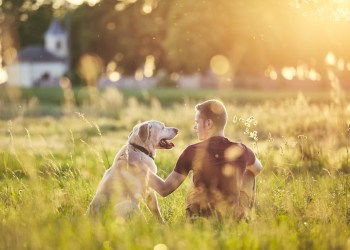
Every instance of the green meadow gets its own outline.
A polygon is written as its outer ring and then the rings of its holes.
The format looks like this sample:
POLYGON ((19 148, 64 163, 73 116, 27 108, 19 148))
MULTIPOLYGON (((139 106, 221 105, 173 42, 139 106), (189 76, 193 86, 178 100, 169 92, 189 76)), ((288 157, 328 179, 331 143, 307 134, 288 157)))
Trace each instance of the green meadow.
POLYGON ((191 90, 169 89, 145 91, 121 91, 114 89, 99 90, 69 89, 22 89, 0 86, 0 249, 202 249, 350 249, 350 180, 349 146, 350 138, 350 104, 348 96, 335 96, 328 92, 311 93, 250 91, 246 90, 191 90), (135 217, 128 221, 106 219, 94 222, 84 215, 89 203, 104 172, 110 165, 119 149, 124 145, 131 130, 139 121, 158 120, 169 126, 179 127, 180 133, 173 141, 176 146, 171 150, 158 150, 156 160, 159 175, 165 178, 173 168, 177 159, 186 146, 197 141, 193 130, 194 108, 196 103, 210 98, 222 99, 227 107, 229 115, 226 136, 244 143, 254 149, 264 166, 264 170, 257 178, 257 199, 249 221, 235 222, 229 221, 221 223, 214 220, 201 219, 191 223, 186 221, 184 203, 189 179, 176 191, 166 198, 158 197, 161 212, 165 220, 165 224, 159 224, 142 202, 141 209, 146 219, 135 217))

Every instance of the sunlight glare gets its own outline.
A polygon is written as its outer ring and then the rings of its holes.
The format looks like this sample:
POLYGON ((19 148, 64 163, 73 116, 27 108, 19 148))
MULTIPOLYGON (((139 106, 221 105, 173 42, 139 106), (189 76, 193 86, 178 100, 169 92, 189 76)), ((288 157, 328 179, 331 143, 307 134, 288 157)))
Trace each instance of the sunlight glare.
POLYGON ((87 0, 88 5, 90 6, 94 6, 101 1, 99 0, 87 0))
POLYGON ((28 19, 28 14, 24 13, 26 14, 21 14, 20 17, 20 21, 23 22, 27 21, 28 19))
MULTIPOLYGON (((78 6, 84 3, 84 2, 88 4, 89 6, 93 6, 100 2, 100 0, 65 0, 69 3, 75 6, 78 6)), ((63 6, 64 4, 65 3, 58 4, 58 2, 55 2, 57 6, 63 6)))
POLYGON ((225 159, 229 160, 229 161, 237 159, 241 156, 243 152, 241 148, 239 147, 228 147, 230 148, 226 149, 224 153, 225 159))
POLYGON ((278 79, 278 75, 277 72, 272 65, 269 65, 265 71, 264 72, 265 76, 270 78, 272 80, 276 80, 278 79))
POLYGON ((0 85, 5 83, 5 81, 6 83, 8 79, 8 75, 5 69, 6 68, 0 68, 0 85))
POLYGON ((165 244, 159 243, 161 244, 158 244, 154 246, 154 250, 168 250, 168 248, 165 244))
POLYGON ((328 79, 332 81, 335 79, 336 79, 336 75, 335 74, 332 70, 328 70, 327 73, 328 79))
POLYGON ((137 81, 139 81, 143 80, 143 70, 139 68, 139 69, 136 70, 134 76, 137 81))
POLYGON ((101 72, 103 63, 102 62, 101 58, 95 55, 89 54, 84 54, 81 58, 79 62, 78 71, 81 77, 85 80, 88 85, 89 86, 94 85, 96 80, 101 72))
POLYGON ((334 54, 335 53, 329 52, 328 53, 326 56, 325 60, 327 65, 334 66, 336 63, 336 58, 334 54))
POLYGON ((338 70, 343 71, 345 68, 345 60, 343 58, 339 58, 337 64, 337 66, 338 70))
POLYGON ((273 71, 270 71, 269 77, 273 80, 277 80, 278 78, 277 72, 275 70, 271 70, 273 71))
POLYGON ((117 3, 114 8, 116 11, 122 11, 126 8, 126 4, 124 3, 117 3))
MULTIPOLYGON (((120 0, 114 7, 115 10, 118 11, 122 11, 130 4, 132 4, 136 2, 138 0, 120 0)), ((95 0, 97 1, 99 0, 95 0)))
POLYGON ((309 0, 305 1, 296 0, 292 1, 291 0, 289 5, 297 9, 303 9, 304 11, 303 16, 328 18, 327 19, 337 22, 344 21, 349 21, 350 15, 350 6, 348 0, 309 0))
POLYGON ((222 168, 222 174, 227 177, 234 176, 235 172, 235 169, 231 166, 233 165, 228 164, 224 164, 226 165, 222 168))
POLYGON ((151 5, 147 3, 144 3, 143 7, 142 8, 142 13, 145 14, 150 14, 152 11, 153 10, 151 5))
POLYGON ((287 80, 291 80, 295 77, 296 73, 296 72, 295 68, 291 67, 284 67, 281 71, 282 76, 287 80))
POLYGON ((308 72, 308 78, 313 81, 319 81, 321 80, 321 76, 316 70, 312 69, 308 72))
POLYGON ((210 66, 212 70, 216 75, 220 75, 221 76, 227 74, 230 68, 230 64, 228 60, 225 56, 221 55, 216 55, 210 59, 210 66))
POLYGON ((296 75, 299 80, 304 80, 306 75, 307 75, 308 71, 307 67, 304 65, 298 65, 296 69, 296 75))
POLYGON ((144 76, 148 78, 153 76, 155 68, 155 57, 152 55, 148 55, 146 58, 145 64, 144 67, 144 76))
POLYGON ((108 77, 110 81, 115 82, 119 81, 121 78, 121 74, 117 71, 113 71, 115 72, 111 72, 108 76, 108 77))
POLYGON ((117 66, 116 62, 112 61, 107 64, 107 69, 106 67, 107 71, 108 72, 112 72, 116 70, 117 66))
MULTIPOLYGON (((346 107, 347 112, 349 112, 350 114, 350 105, 347 105, 347 109, 346 107)), ((350 124, 350 121, 346 122, 349 124, 350 124)))
POLYGON ((80 5, 85 1, 83 0, 67 0, 68 3, 75 5, 80 5))
MULTIPOLYGON (((60 0, 55 0, 57 1, 53 1, 52 8, 56 10, 57 10, 63 6, 64 5, 64 1, 60 0)), ((33 5, 32 10, 34 10, 38 8, 37 5, 33 5)))

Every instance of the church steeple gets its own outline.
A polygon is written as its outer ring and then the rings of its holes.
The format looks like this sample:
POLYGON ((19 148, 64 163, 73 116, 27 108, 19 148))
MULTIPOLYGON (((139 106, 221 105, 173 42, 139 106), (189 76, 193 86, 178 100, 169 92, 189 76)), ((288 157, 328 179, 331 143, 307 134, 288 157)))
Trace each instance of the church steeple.
POLYGON ((53 19, 49 27, 44 36, 45 42, 45 46, 46 50, 59 57, 63 58, 67 58, 68 54, 68 43, 67 32, 61 25, 57 19, 53 19))

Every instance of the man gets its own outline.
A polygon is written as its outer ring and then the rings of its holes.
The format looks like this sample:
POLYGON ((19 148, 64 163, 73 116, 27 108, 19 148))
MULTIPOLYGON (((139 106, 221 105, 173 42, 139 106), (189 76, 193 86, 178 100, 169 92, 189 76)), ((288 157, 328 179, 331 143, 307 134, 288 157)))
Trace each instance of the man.
POLYGON ((224 217, 228 217, 239 219, 243 217, 245 209, 252 208, 255 190, 255 177, 262 169, 262 165, 251 150, 242 143, 234 142, 225 137, 224 132, 227 121, 227 112, 225 107, 220 101, 214 100, 209 100, 196 105, 195 124, 194 128, 200 142, 189 146, 185 149, 179 158, 174 169, 166 179, 165 181, 153 173, 149 173, 149 185, 164 197, 168 195, 178 188, 192 169, 193 175, 192 185, 187 195, 186 202, 186 215, 191 218, 198 216, 209 217, 213 216, 224 217))

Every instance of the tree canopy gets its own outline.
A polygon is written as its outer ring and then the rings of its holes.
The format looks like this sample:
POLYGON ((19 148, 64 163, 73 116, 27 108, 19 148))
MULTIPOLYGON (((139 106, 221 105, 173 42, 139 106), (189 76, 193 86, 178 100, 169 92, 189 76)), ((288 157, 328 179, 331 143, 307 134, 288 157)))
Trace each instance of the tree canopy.
POLYGON ((94 6, 84 3, 75 8, 60 7, 65 10, 59 12, 53 8, 54 2, 48 1, 34 10, 27 6, 35 5, 36 1, 18 0, 2 0, 2 12, 4 16, 11 17, 17 32, 12 32, 18 41, 18 47, 34 43, 42 42, 43 35, 53 15, 60 14, 70 32, 71 67, 77 69, 81 57, 85 54, 93 54, 100 57, 106 68, 112 61, 121 74, 133 74, 144 65, 147 56, 152 55, 155 62, 156 70, 163 70, 169 73, 173 72, 192 73, 206 73, 210 67, 210 61, 216 55, 221 55, 228 59, 232 73, 262 74, 267 67, 272 66, 278 68, 288 65, 308 64, 323 73, 325 65, 324 61, 327 53, 332 52, 338 57, 346 61, 350 59, 350 50, 346 47, 350 37, 349 29, 350 3, 331 0, 306 1, 274 0, 259 1, 253 0, 223 0, 219 1, 201 0, 144 0, 132 1, 102 0, 94 6))

